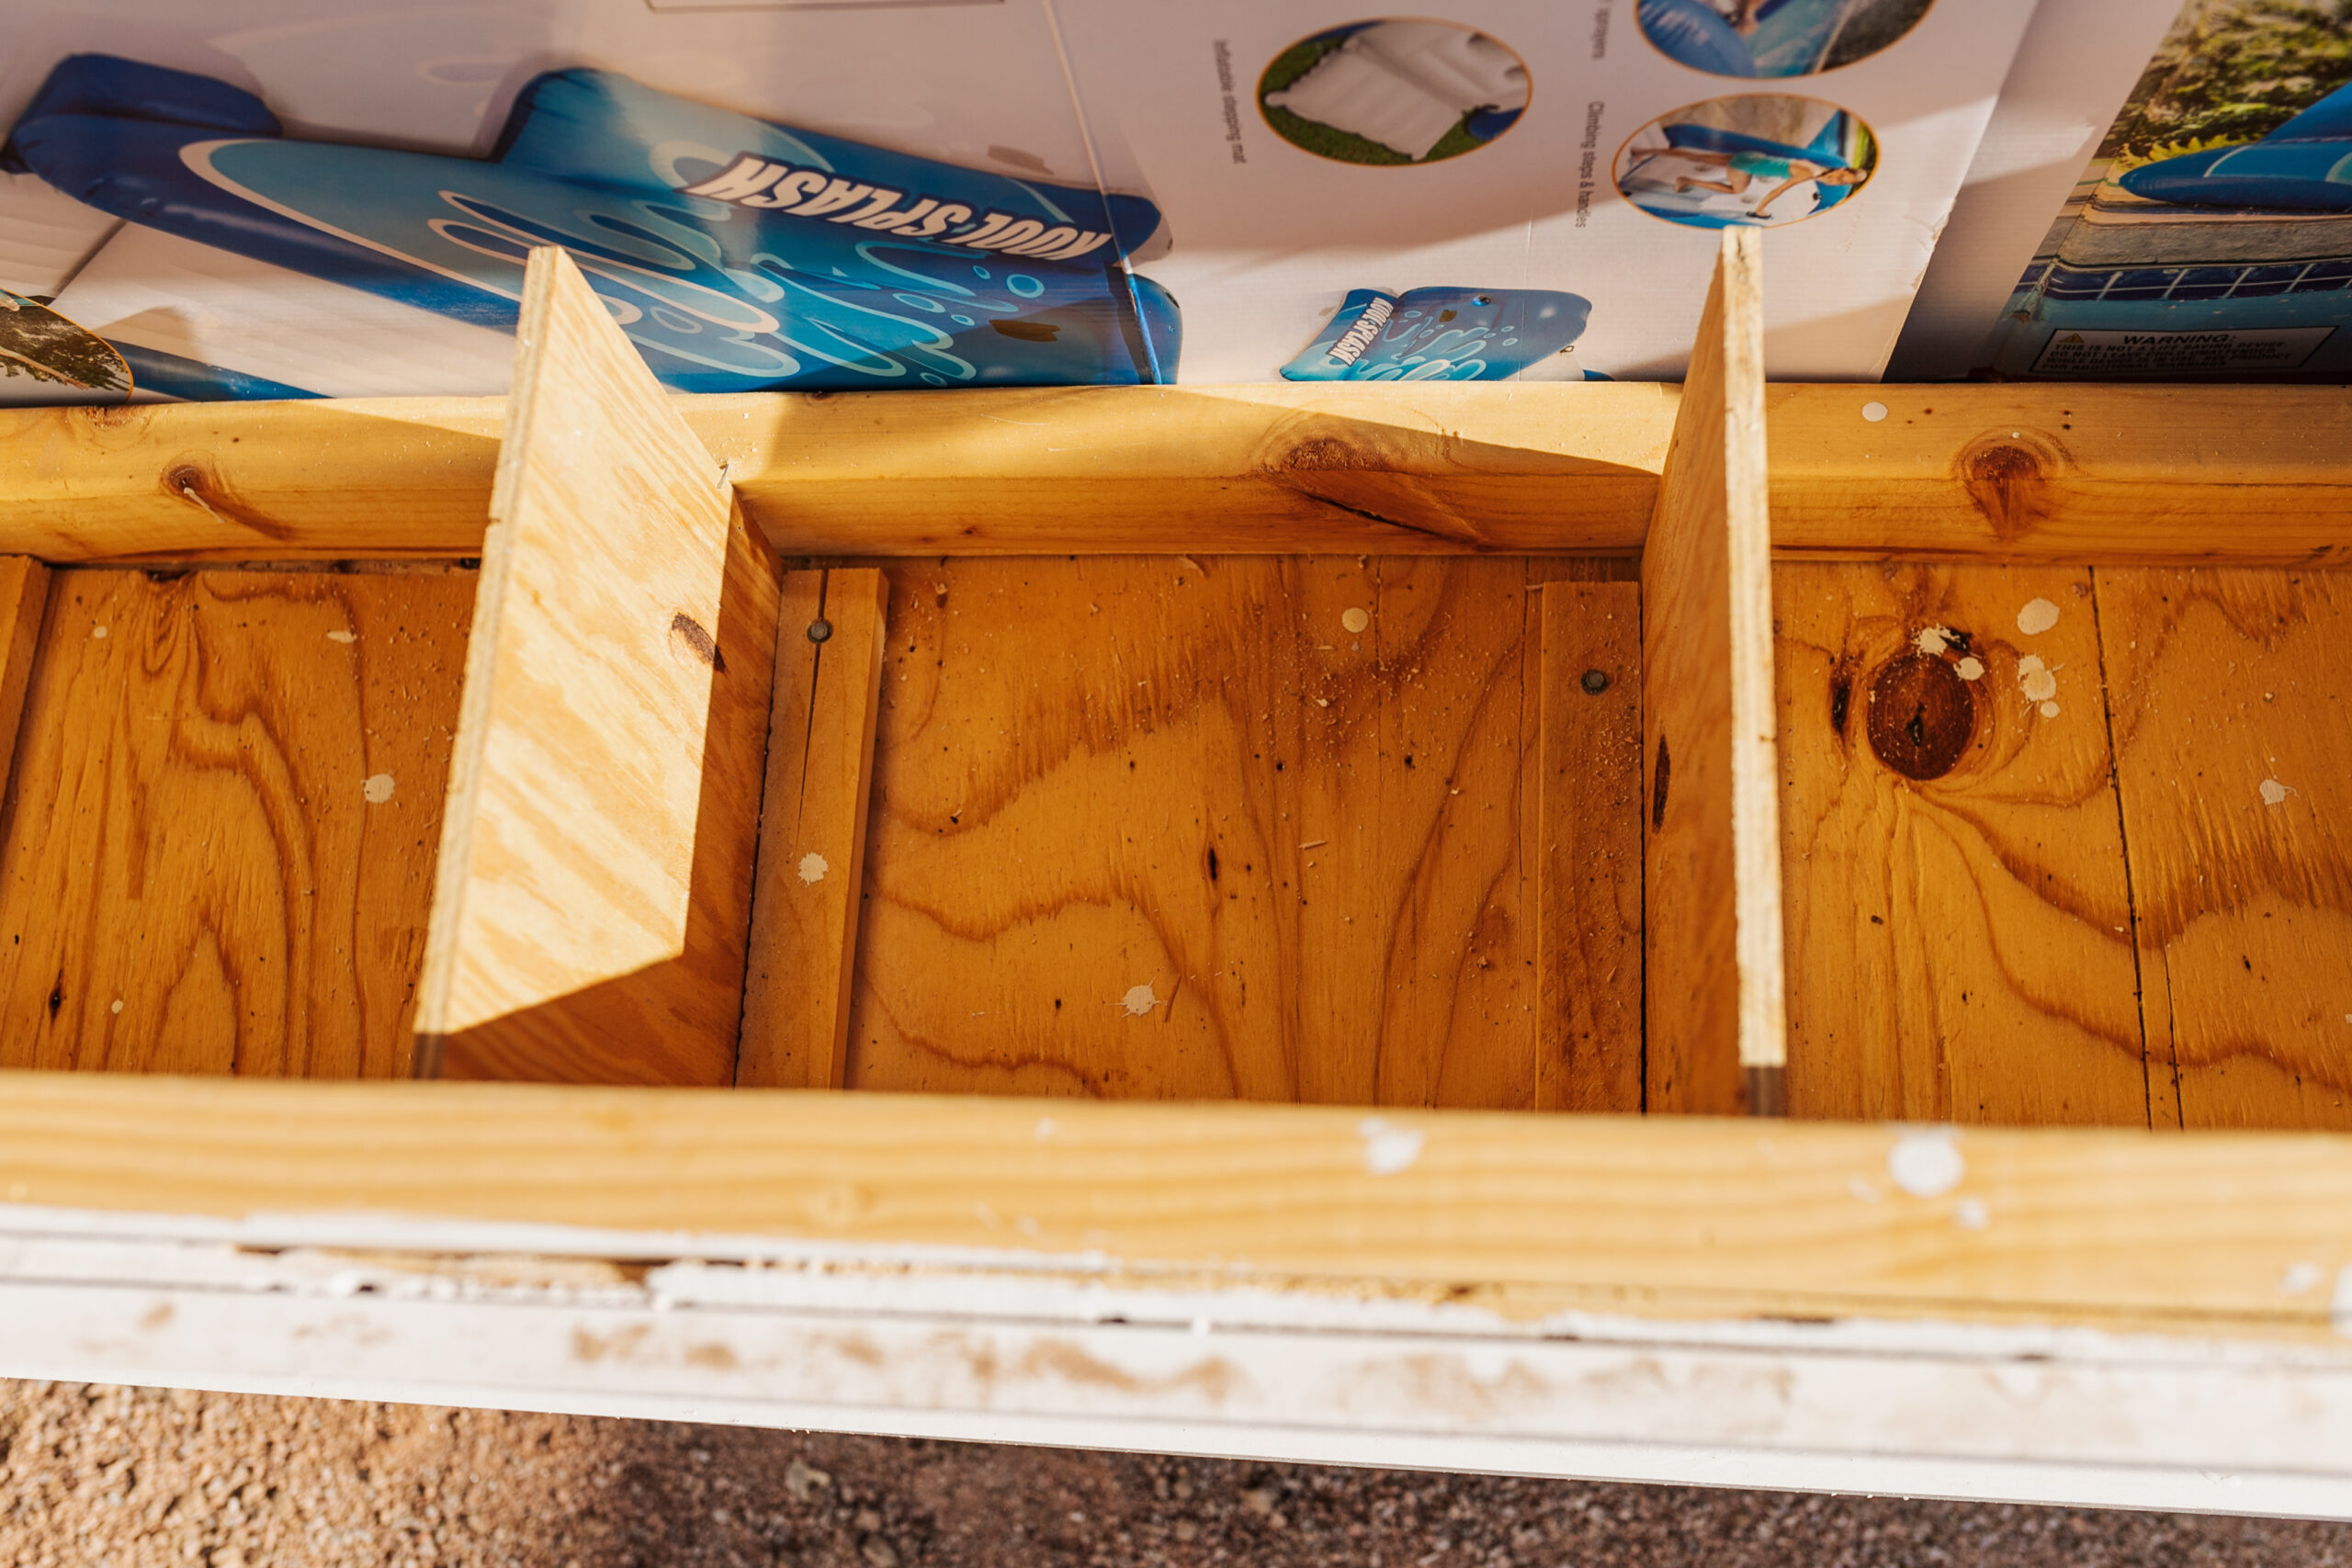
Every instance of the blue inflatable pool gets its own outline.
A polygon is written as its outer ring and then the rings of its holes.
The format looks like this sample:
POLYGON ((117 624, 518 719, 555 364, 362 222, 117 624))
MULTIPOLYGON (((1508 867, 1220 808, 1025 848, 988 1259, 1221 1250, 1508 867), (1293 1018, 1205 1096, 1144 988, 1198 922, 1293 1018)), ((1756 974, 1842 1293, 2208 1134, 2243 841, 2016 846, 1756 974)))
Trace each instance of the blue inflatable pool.
POLYGON ((2253 144, 2189 153, 2145 164, 2121 175, 2117 183, 2133 196, 2177 205, 2352 212, 2352 85, 2335 91, 2253 144))

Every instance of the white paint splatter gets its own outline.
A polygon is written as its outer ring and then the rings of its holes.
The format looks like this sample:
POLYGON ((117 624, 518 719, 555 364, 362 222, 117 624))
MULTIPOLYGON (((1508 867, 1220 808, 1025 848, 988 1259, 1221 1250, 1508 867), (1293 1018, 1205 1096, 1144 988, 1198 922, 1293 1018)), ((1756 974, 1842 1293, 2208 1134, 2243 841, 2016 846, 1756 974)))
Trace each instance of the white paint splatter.
POLYGON ((91 635, 94 639, 104 640, 108 635, 108 628, 103 625, 94 625, 91 635))
POLYGON ((2027 700, 2037 703, 2045 702, 2054 698, 2057 688, 2055 674, 2039 656, 2028 656, 2019 660, 2018 672, 2020 686, 2027 700))
POLYGON ((2323 1278, 2323 1271, 2319 1266, 2308 1261, 2296 1261, 2289 1265, 2284 1270, 2278 1283, 2278 1289, 2283 1295, 2302 1295, 2317 1287, 2323 1278))
POLYGON ((120 998, 117 998, 112 1001, 109 1012, 119 1015, 124 1010, 125 1002, 120 998))
POLYGON ((1981 660, 1972 656, 1960 660, 1955 667, 1955 671, 1963 681, 1973 682, 1984 675, 1984 667, 1981 660))
POLYGON ((1351 607, 1344 611, 1340 618, 1343 628, 1351 635, 1361 634, 1368 628, 1370 618, 1366 611, 1359 607, 1351 607))
POLYGON ((368 804, 383 804, 393 796, 395 786, 394 776, 389 773, 377 773, 367 778, 363 784, 363 796, 368 804))
POLYGON ((2352 1265, 2346 1265, 2338 1270, 2331 1305, 2331 1327, 2340 1335, 2352 1336, 2352 1265))
POLYGON ((1159 1003, 1152 987, 1145 983, 1132 987, 1123 997, 1123 1005, 1129 1015, 1136 1017, 1148 1016, 1159 1003))
POLYGON ((799 879, 805 885, 814 885, 821 882, 830 869, 828 862, 819 853, 810 851, 801 858, 797 867, 799 879))
POLYGON ((2038 597, 2026 604, 2018 613, 2016 625, 2023 635, 2033 636, 2048 631, 2057 624, 2061 614, 2058 605, 2046 599, 2038 597))
POLYGON ((2061 705, 2053 701, 2045 701, 2040 705, 2039 713, 2044 719, 2053 719, 2061 715, 2061 705))
POLYGON ((1052 1117, 1041 1117, 1035 1125, 1034 1134, 1038 1142, 1047 1141, 1054 1137, 1057 1131, 1057 1124, 1052 1117))
POLYGON ((1954 1223, 1961 1228, 1974 1231, 1986 1229, 1989 1224, 1989 1212, 1983 1201, 1973 1198, 1966 1198, 1960 1201, 1954 1211, 1954 1223))
POLYGON ((1363 1158, 1366 1170, 1375 1176, 1396 1174, 1409 1168, 1419 1158, 1426 1136, 1422 1130, 1396 1127, 1377 1117, 1368 1117, 1358 1122, 1357 1131, 1363 1143, 1363 1158))
POLYGON ((1890 410, 1882 402, 1872 400, 1865 403, 1861 410, 1861 416, 1867 423, 1877 423, 1883 421, 1888 415, 1890 410))
POLYGON ((340 644, 354 644, 356 640, 356 634, 346 628, 335 628, 328 631, 325 635, 328 640, 340 644))
POLYGON ((2266 806, 2276 807, 2283 804, 2289 796, 2296 792, 2274 778, 2267 778, 2260 783, 2258 788, 2260 796, 2266 806))
POLYGON ((1206 1317, 1194 1317, 1190 1324, 1190 1331, 1193 1336, 1198 1337, 1206 1337, 1212 1333, 1213 1325, 1211 1320, 1206 1317))
POLYGON ((1905 1132, 1888 1152, 1889 1175, 1898 1188, 1909 1195, 1923 1198, 1938 1197, 1958 1185, 1965 1172, 1965 1162, 1957 1146, 1957 1134, 1951 1128, 1905 1132))
POLYGON ((1874 1185, 1856 1176, 1848 1181, 1849 1194, 1860 1201, 1874 1202, 1883 1201, 1883 1193, 1874 1185))
POLYGON ((1916 649, 1922 655, 1936 656, 1944 653, 1949 647, 1950 628, 1941 626, 1928 626, 1918 632, 1915 639, 1916 649))

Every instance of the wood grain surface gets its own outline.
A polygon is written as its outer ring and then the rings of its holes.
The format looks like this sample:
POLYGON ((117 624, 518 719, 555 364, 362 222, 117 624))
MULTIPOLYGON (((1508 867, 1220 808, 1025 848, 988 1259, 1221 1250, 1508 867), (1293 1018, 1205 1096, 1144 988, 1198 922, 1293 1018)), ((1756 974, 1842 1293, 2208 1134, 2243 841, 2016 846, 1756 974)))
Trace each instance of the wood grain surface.
POLYGON ((2148 1116, 2127 882, 2089 573, 2080 569, 1783 564, 1776 569, 1783 863, 1791 964, 1789 1100, 1792 1115, 2026 1123, 2144 1123, 2148 1116), (2042 604, 2053 624, 2030 635, 2019 628, 2020 612, 2042 604))
POLYGON ((1536 809, 1530 817, 1534 842, 1539 1047, 1537 1108, 1546 1110, 1635 1112, 1643 1109, 1641 626, 1639 586, 1632 582, 1578 583, 1553 581, 1538 590, 1540 677, 1537 682, 1536 809))
POLYGON ((1644 737, 1648 831, 1645 845, 1645 1104, 1652 1111, 1722 1113, 1777 1109, 1785 1044, 1771 662, 1770 516, 1765 464, 1760 250, 1751 231, 1727 231, 1706 302, 1642 561, 1644 737))
POLYGON ((743 1022, 735 1082, 745 1087, 842 1088, 861 902, 886 627, 887 582, 878 569, 840 569, 788 572, 784 579, 759 852, 747 955, 743 1022))
POLYGON ((2236 1337, 2301 1335, 2336 1346, 2329 1284, 2351 1259, 2352 1138, 2324 1134, 1897 1128, 1856 1123, 1429 1112, 1261 1105, 1177 1105, 791 1091, 179 1080, 69 1073, 0 1077, 0 1192, 16 1204, 227 1217, 251 1244, 378 1246, 378 1217, 585 1226, 539 1243, 548 1250, 631 1259, 744 1255, 748 1237, 804 1239, 827 1258, 947 1269, 1020 1249, 1038 1267, 1328 1296, 1335 1281, 1362 1281, 1371 1294, 1464 1302, 1532 1319, 1577 1299, 1616 1316, 1922 1316, 1942 1322, 2075 1323, 2236 1337), (1917 1197, 1896 1183, 1926 1148, 1951 1187, 1917 1197))
POLYGON ((2165 571, 2101 569, 2096 573, 2098 618, 2112 682, 2116 756, 2139 927, 2144 1013, 2158 1123, 2202 1127, 2352 1127, 2352 586, 2341 575, 2278 570, 2165 571))
MULTIPOLYGON (((1677 388, 1651 384, 1421 384, 1103 388, 676 398, 674 403, 715 458, 729 465, 748 512, 787 552, 938 555, 1074 551, 1635 552, 1644 537, 1678 401, 1677 388)), ((1768 389, 1776 547, 1826 558, 2201 563, 2343 563, 2352 512, 2352 407, 2324 388, 2252 387, 1779 385, 1768 389)), ((455 557, 480 553, 503 413, 499 399, 415 399, 0 411, 0 550, 54 560, 455 557)))
POLYGON ((777 616, 775 562, 751 542, 722 477, 567 255, 540 248, 528 262, 514 403, 484 552, 417 1017, 421 1069, 428 1075, 572 1082, 732 1083, 777 616))
POLYGON ((1526 1107, 1538 1096, 1533 870, 1524 840, 1538 671, 1528 581, 1590 575, 1604 566, 1513 559, 1172 557, 894 565, 848 1084, 868 1089, 1526 1107))
POLYGON ((0 557, 0 791, 5 791, 24 706, 37 657, 51 573, 43 563, 25 557, 0 557))
POLYGON ((386 1077, 410 1070, 409 1034, 474 584, 473 573, 202 572, 157 581, 137 571, 75 570, 57 574, 25 713, 0 863, 0 1064, 119 1071, 386 1077))

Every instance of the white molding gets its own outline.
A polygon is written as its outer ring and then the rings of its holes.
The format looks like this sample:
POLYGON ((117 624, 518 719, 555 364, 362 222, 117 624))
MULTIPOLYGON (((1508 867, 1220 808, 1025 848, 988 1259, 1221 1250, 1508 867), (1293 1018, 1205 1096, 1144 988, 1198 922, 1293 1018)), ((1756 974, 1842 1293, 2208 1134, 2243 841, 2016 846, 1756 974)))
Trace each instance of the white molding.
POLYGON ((1574 1316, 1513 1323, 1486 1309, 1010 1270, 828 1259, 744 1268, 638 1245, 562 1246, 541 1255, 416 1247, 437 1226, 368 1220, 358 1249, 251 1250, 219 1237, 141 1236, 119 1215, 109 1235, 72 1235, 69 1214, 17 1213, 0 1247, 0 1375, 1357 1464, 2352 1518, 2352 1347, 2313 1341, 2192 1340, 2066 1329, 1904 1323, 1806 1325, 1574 1316))

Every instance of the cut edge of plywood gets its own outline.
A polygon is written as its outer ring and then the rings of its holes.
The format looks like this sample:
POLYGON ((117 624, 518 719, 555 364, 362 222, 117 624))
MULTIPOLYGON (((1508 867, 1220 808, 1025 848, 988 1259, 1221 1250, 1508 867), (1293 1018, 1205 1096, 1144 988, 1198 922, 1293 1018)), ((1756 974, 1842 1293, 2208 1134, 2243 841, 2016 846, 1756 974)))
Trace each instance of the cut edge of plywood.
POLYGON ((1735 917, 1740 981, 1739 1055, 1751 1114, 1779 1115, 1784 1108, 1786 1020, 1778 806, 1777 709, 1770 579, 1771 536, 1766 422, 1761 233, 1754 229, 1727 230, 1719 266, 1724 296, 1722 339, 1731 659, 1733 814, 1735 917))
POLYGON ((414 1008, 413 1076, 423 1079, 440 1077, 458 952, 457 934, 463 927, 473 845, 501 629, 513 565, 510 515, 536 409, 538 371, 556 269, 539 259, 552 253, 535 251, 526 267, 517 334, 517 364, 493 480, 481 552, 443 819, 443 831, 414 1008))
POLYGON ((1782 1109, 1786 1036, 1778 858, 1776 724, 1770 573, 1771 549, 1765 430, 1759 236, 1749 230, 1726 231, 1694 346, 1642 562, 1644 759, 1649 800, 1645 853, 1645 1036, 1652 1110, 1774 1113, 1782 1109))

